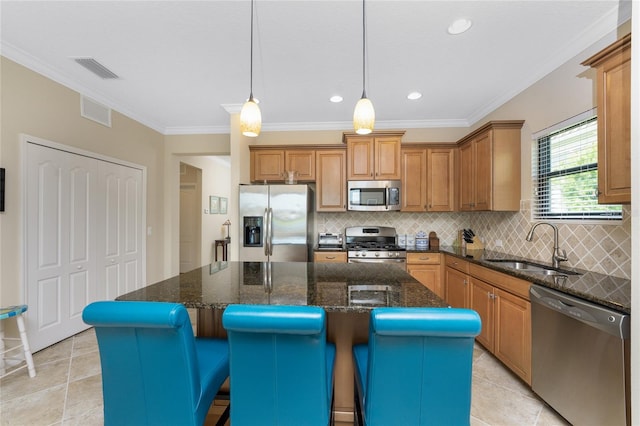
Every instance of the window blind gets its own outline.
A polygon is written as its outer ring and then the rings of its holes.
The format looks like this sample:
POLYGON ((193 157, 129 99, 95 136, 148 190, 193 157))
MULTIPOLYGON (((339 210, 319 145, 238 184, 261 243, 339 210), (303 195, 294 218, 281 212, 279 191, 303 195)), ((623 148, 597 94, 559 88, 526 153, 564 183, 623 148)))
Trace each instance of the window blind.
POLYGON ((619 220, 622 216, 621 205, 599 205, 597 198, 598 173, 597 164, 598 160, 597 149, 597 117, 590 113, 586 120, 582 114, 577 124, 575 118, 556 126, 549 132, 540 132, 533 145, 532 162, 533 193, 532 202, 532 219, 573 220, 597 219, 602 220, 619 220))

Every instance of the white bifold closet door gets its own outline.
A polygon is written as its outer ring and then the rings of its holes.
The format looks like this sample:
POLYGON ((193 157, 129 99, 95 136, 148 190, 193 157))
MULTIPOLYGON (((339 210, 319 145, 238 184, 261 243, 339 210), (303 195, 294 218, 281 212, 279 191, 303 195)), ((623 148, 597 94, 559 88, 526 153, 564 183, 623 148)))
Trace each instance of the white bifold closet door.
POLYGON ((26 270, 27 328, 32 349, 36 351, 62 340, 87 328, 81 317, 83 308, 92 301, 110 299, 143 286, 144 267, 143 180, 143 170, 33 143, 27 143, 26 174, 26 270))

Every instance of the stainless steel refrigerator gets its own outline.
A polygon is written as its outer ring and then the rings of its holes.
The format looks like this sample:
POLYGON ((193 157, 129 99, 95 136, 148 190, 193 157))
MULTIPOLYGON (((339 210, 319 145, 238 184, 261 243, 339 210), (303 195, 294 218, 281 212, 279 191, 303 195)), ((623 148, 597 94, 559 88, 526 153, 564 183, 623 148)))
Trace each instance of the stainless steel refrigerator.
POLYGON ((240 229, 241 241, 239 255, 240 261, 296 261, 305 262, 310 261, 312 252, 314 217, 314 197, 312 189, 307 185, 301 185, 274 184, 272 185, 239 185, 239 199, 240 229))

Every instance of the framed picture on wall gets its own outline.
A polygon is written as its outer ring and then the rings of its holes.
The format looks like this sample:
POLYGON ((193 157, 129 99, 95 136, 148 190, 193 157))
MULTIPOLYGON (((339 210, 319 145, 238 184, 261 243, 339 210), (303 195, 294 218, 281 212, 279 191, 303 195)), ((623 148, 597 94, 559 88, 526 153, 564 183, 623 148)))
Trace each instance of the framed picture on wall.
POLYGON ((210 206, 209 210, 210 214, 217 214, 219 213, 220 203, 220 198, 217 196, 210 196, 210 206))
POLYGON ((219 202, 219 213, 222 214, 227 214, 227 209, 228 199, 225 197, 220 197, 219 202))

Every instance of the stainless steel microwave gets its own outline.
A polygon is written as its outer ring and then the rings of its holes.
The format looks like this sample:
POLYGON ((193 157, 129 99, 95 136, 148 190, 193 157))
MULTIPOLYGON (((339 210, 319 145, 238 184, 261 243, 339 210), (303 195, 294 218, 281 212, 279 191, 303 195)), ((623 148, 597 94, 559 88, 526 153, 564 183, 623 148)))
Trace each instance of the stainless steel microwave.
POLYGON ((348 181, 348 210, 361 211, 391 211, 400 210, 401 207, 400 200, 401 181, 397 180, 391 181, 348 181))

